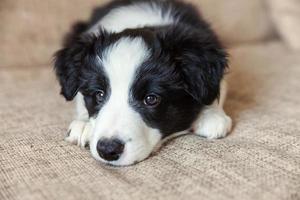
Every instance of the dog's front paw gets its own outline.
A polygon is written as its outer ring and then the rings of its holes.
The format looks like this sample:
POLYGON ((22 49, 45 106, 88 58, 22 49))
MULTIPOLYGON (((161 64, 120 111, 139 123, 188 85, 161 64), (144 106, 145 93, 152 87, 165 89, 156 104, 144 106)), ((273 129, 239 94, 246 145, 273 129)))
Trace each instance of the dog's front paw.
POLYGON ((200 136, 205 137, 208 139, 216 139, 225 137, 231 130, 232 126, 232 121, 230 117, 225 114, 223 110, 217 110, 213 109, 211 110, 207 110, 203 113, 201 115, 197 121, 194 125, 193 129, 195 133, 196 134, 200 136))
POLYGON ((90 138, 91 130, 91 126, 89 122, 79 120, 75 120, 70 124, 67 137, 66 136, 65 141, 79 146, 83 148, 87 146, 89 142, 90 138))

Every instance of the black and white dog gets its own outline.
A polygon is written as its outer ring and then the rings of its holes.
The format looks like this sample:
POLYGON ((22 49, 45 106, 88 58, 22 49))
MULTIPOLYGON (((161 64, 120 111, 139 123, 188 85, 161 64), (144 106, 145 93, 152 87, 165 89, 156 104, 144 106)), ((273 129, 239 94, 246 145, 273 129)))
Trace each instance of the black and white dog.
POLYGON ((66 141, 76 144, 82 147, 89 143, 91 153, 95 159, 110 164, 119 166, 130 165, 145 159, 168 138, 191 132, 210 139, 223 138, 231 129, 231 120, 224 112, 222 108, 226 93, 226 87, 223 78, 227 65, 227 54, 209 26, 192 6, 175 0, 117 0, 95 10, 89 22, 75 24, 72 31, 67 35, 63 49, 57 52, 55 56, 55 70, 62 88, 61 93, 68 100, 76 99, 77 116, 70 126, 66 141))

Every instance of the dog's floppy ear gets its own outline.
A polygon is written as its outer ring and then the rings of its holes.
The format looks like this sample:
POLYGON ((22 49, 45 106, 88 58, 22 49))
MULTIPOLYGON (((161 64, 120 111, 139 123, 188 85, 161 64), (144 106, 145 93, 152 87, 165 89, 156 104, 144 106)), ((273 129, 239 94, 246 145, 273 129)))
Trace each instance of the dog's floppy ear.
POLYGON ((64 48, 58 51, 55 55, 55 62, 54 66, 56 73, 56 75, 58 79, 61 86, 61 94, 69 101, 73 100, 73 99, 76 95, 79 89, 79 76, 82 65, 82 61, 84 57, 84 48, 83 44, 77 41, 71 45, 64 48))
POLYGON ((54 56, 54 67, 56 74, 58 80, 61 86, 61 94, 69 101, 73 99, 77 93, 79 86, 79 73, 81 66, 81 61, 84 54, 82 46, 84 45, 80 40, 79 36, 86 30, 87 24, 83 22, 79 22, 74 24, 71 30, 64 38, 64 43, 63 41, 64 48, 56 52, 54 56))
POLYGON ((102 36, 101 38, 101 31, 99 32, 99 36, 88 34, 80 34, 84 28, 84 24, 78 24, 72 28, 74 32, 70 34, 66 37, 64 45, 65 47, 57 52, 54 57, 54 67, 56 74, 61 86, 61 94, 69 101, 73 100, 80 88, 80 77, 81 71, 84 66, 84 62, 87 55, 92 53, 97 50, 95 50, 98 39, 101 43, 102 36))
POLYGON ((162 45, 163 51, 170 55, 170 59, 175 63, 176 70, 181 74, 183 81, 185 90, 196 100, 202 104, 209 105, 219 96, 220 88, 220 84, 227 66, 227 54, 214 34, 208 26, 200 28, 196 30, 193 28, 179 26, 177 27, 163 29, 159 35, 162 45))

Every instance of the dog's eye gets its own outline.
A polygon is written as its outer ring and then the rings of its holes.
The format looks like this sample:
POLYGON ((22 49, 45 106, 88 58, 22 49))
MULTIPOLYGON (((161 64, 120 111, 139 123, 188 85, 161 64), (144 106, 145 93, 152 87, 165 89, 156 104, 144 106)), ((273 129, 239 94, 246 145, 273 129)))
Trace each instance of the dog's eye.
POLYGON ((100 91, 97 91, 95 95, 96 99, 96 100, 98 103, 102 103, 105 99, 105 92, 102 90, 98 90, 100 91))
POLYGON ((144 104, 151 107, 154 107, 160 104, 161 100, 161 97, 155 94, 150 94, 146 96, 144 100, 144 104))

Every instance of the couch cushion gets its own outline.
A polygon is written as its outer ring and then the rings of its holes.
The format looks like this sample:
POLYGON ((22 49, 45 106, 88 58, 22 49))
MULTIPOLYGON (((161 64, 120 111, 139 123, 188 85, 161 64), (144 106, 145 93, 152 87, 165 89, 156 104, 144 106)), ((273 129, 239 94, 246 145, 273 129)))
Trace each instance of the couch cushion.
POLYGON ((276 27, 278 31, 281 36, 291 49, 300 50, 300 1, 298 0, 268 0, 269 7, 272 14, 272 18, 276 27))
POLYGON ((145 161, 130 167, 116 168, 97 163, 88 152, 63 141, 68 125, 72 118, 73 110, 72 105, 67 103, 58 95, 59 89, 52 72, 51 68, 11 69, 0 69, 0 172, 0 199, 28 199, 32 200, 51 199, 104 199, 121 199, 128 200, 155 199, 174 200, 178 199, 237 200, 283 199, 287 200, 300 199, 300 107, 300 100, 297 92, 300 91, 300 55, 288 52, 281 44, 274 43, 255 46, 248 46, 232 49, 232 67, 229 75, 229 96, 226 105, 227 112, 234 118, 234 131, 225 139, 209 141, 193 135, 184 136, 168 142, 160 151, 145 161))
MULTIPOLYGON (((59 48, 61 39, 65 33, 69 30, 72 23, 79 20, 86 20, 94 7, 110 0, 71 0, 73 1, 65 0, 56 1, 46 0, 2 0, 0 8, 0 66, 17 66, 21 67, 35 65, 44 66, 51 62, 53 53, 59 48)), ((250 1, 246 0, 191 0, 202 11, 204 16, 211 22, 223 41, 230 44, 233 43, 248 42, 261 40, 267 37, 271 34, 271 30, 268 17, 262 3, 264 1, 256 0, 250 1)))
POLYGON ((272 37, 274 31, 273 30, 270 14, 267 9, 265 5, 265 0, 198 0, 186 0, 198 6, 204 18, 205 18, 211 23, 213 28, 217 33, 220 37, 223 42, 227 45, 232 45, 242 43, 249 43, 268 39, 272 37))

